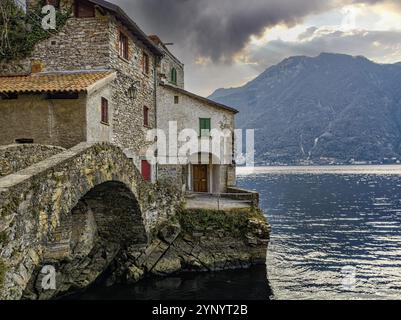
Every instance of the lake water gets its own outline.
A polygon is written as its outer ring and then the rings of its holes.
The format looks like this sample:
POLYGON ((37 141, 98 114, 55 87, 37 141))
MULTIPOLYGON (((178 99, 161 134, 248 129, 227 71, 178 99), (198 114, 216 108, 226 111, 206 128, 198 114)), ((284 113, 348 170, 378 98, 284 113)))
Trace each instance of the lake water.
POLYGON ((145 279, 134 285, 114 285, 110 287, 106 286, 105 282, 101 282, 83 292, 63 298, 69 300, 176 300, 268 300, 271 295, 271 292, 267 282, 266 269, 263 265, 247 270, 237 270, 213 273, 187 273, 164 278, 154 277, 145 279))
POLYGON ((243 170, 239 178, 239 184, 244 187, 254 189, 261 193, 261 205, 267 214, 272 227, 272 239, 267 258, 267 273, 275 299, 401 299, 401 166, 362 166, 360 167, 326 167, 304 168, 300 167, 258 168, 255 172, 243 170))
POLYGON ((302 167, 258 168, 254 170, 239 170, 238 182, 240 186, 261 192, 261 204, 272 226, 272 240, 268 251, 267 268, 259 267, 249 270, 233 271, 210 274, 189 274, 159 279, 146 279, 135 285, 107 287, 100 284, 82 293, 69 297, 75 299, 132 299, 141 300, 174 299, 251 299, 267 300, 272 294, 274 299, 401 299, 401 166, 354 166, 350 167, 302 167))

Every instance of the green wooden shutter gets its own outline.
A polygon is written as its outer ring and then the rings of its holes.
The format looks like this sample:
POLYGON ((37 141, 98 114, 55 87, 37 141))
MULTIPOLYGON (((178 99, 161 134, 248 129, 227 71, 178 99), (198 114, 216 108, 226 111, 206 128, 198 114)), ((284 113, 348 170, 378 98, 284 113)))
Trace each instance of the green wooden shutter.
POLYGON ((203 136, 208 136, 210 135, 211 127, 211 119, 209 118, 200 118, 200 135, 203 136))
POLYGON ((177 83, 177 72, 175 68, 174 67, 171 71, 171 82, 175 84, 177 83))

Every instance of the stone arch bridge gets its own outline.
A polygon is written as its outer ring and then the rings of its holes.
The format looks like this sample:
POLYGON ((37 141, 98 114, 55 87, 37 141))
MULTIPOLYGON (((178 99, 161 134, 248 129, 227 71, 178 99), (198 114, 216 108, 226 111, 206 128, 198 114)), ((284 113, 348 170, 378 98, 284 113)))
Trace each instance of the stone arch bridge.
POLYGON ((9 146, 0 148, 0 297, 4 299, 18 299, 22 297, 41 296, 41 285, 43 278, 41 270, 44 265, 57 265, 57 290, 61 292, 85 287, 94 281, 115 259, 118 254, 125 249, 141 251, 148 245, 158 225, 169 219, 181 201, 181 196, 178 191, 160 184, 154 185, 145 182, 131 160, 127 158, 120 148, 106 143, 82 143, 69 150, 59 148, 34 145, 9 146))

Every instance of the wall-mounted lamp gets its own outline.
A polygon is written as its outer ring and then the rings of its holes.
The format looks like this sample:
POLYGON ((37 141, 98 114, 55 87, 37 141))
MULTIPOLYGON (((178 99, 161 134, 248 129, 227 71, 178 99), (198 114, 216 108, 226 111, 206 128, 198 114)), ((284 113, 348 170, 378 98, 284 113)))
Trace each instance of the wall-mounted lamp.
POLYGON ((128 92, 128 97, 133 100, 135 100, 137 98, 138 92, 138 88, 140 84, 140 81, 136 81, 129 87, 128 92))

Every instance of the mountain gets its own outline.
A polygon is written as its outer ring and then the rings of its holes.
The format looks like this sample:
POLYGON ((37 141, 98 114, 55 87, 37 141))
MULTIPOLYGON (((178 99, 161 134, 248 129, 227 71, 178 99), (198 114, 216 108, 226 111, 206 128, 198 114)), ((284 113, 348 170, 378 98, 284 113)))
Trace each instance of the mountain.
POLYGON ((401 64, 377 64, 363 57, 355 57, 339 54, 322 53, 317 57, 298 56, 289 58, 276 65, 269 68, 255 79, 241 88, 217 89, 209 98, 218 102, 235 107, 240 111, 237 121, 238 128, 256 128, 255 136, 256 158, 258 162, 298 163, 304 161, 324 162, 325 161, 342 163, 352 161, 381 161, 385 158, 401 158, 401 64))

